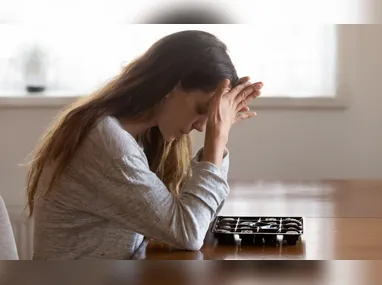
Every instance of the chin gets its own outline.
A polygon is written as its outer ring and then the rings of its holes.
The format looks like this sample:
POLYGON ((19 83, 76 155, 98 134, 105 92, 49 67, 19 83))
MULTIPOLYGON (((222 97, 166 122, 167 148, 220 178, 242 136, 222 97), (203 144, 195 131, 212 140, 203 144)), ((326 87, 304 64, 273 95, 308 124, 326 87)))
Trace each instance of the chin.
POLYGON ((164 141, 169 142, 171 142, 175 140, 176 139, 175 136, 166 134, 162 132, 161 133, 164 141))
POLYGON ((177 133, 179 134, 170 131, 169 129, 167 133, 166 130, 167 129, 161 129, 159 126, 159 130, 163 138, 163 140, 169 143, 173 142, 175 140, 179 139, 184 135, 180 133, 177 133))
POLYGON ((168 137, 163 137, 163 140, 169 143, 173 142, 176 138, 172 136, 168 137))

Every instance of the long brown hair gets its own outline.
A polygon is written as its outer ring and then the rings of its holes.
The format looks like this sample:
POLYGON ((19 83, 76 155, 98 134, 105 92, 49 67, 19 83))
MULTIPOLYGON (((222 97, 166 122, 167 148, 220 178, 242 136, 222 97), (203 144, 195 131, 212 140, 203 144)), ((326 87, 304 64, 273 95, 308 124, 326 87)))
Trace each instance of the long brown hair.
MULTIPOLYGON (((221 80, 229 78, 234 85, 238 80, 236 71, 227 52, 225 44, 211 34, 201 31, 182 31, 164 37, 156 42, 142 55, 127 65, 118 76, 109 81, 106 85, 90 95, 79 100, 64 110, 56 119, 43 136, 34 153, 27 177, 27 191, 29 211, 32 217, 39 180, 46 164, 54 163, 54 170, 48 187, 42 195, 49 193, 55 182, 68 166, 79 147, 96 123, 105 116, 113 116, 119 118, 128 118, 132 120, 140 120, 151 116, 152 112, 165 96, 178 84, 186 91, 198 90, 213 91, 221 80)), ((175 196, 191 174, 190 169, 190 163, 192 151, 190 138, 187 134, 169 144, 164 141, 158 128, 154 127, 139 136, 149 162, 150 168, 165 184, 175 196)))

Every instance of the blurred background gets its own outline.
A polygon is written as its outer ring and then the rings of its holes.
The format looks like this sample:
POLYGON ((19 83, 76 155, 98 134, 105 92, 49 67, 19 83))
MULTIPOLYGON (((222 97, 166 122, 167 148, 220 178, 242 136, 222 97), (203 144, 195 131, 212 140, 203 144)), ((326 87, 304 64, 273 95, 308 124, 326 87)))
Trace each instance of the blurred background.
MULTIPOLYGON (((275 1, 271 7, 268 1, 195 1, 191 4, 186 1, 142 1, 138 3, 126 1, 76 1, 0 0, 0 194, 4 199, 13 220, 21 258, 28 258, 31 253, 31 233, 29 223, 22 212, 25 205, 25 182, 27 155, 32 151, 43 132, 60 110, 78 98, 89 94, 118 73, 122 66, 144 51, 156 40, 167 34, 180 30, 199 29, 213 33, 226 43, 240 76, 250 75, 253 81, 264 81, 263 96, 252 103, 251 109, 259 113, 257 117, 234 127, 228 146, 231 156, 229 180, 266 180, 382 179, 382 55, 382 34, 380 1, 310 1, 293 1, 275 1), (296 7, 305 9, 307 14, 299 14, 296 7)), ((194 150, 203 145, 204 134, 193 133, 194 150)))

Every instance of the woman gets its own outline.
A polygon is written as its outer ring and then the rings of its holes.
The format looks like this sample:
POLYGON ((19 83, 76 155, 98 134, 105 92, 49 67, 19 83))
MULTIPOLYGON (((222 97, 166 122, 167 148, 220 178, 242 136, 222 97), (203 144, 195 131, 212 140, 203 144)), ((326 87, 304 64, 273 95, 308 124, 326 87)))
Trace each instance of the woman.
POLYGON ((225 148, 231 126, 234 122, 253 117, 254 112, 238 113, 247 110, 246 103, 260 94, 261 84, 250 84, 247 77, 239 81, 234 67, 226 51, 226 46, 213 35, 200 31, 184 31, 169 35, 159 40, 141 56, 127 66, 119 75, 98 91, 67 109, 51 126, 38 147, 28 175, 27 187, 30 215, 34 215, 35 229, 34 259, 71 259, 88 258, 123 259, 130 258, 145 236, 178 248, 190 250, 199 250, 210 223, 229 191, 226 179, 228 167, 228 153, 225 148), (193 129, 203 131, 206 126, 205 145, 192 160, 189 133, 193 129))

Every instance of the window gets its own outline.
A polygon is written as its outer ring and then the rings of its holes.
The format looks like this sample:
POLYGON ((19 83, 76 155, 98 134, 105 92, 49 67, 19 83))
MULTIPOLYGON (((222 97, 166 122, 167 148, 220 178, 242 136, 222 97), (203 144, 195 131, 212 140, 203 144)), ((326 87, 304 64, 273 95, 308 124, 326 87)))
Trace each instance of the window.
POLYGON ((208 28, 226 42, 230 50, 231 56, 240 75, 249 75, 255 80, 261 80, 265 83, 263 96, 274 97, 290 97, 294 98, 313 97, 333 97, 335 93, 336 53, 336 25, 273 25, 234 25, 227 27, 217 26, 208 28))
MULTIPOLYGON (((49 25, 31 25, 28 21, 24 22, 13 15, 16 20, 13 24, 9 19, 0 25, 2 40, 0 47, 0 95, 25 93, 23 73, 23 54, 36 45, 44 51, 44 60, 47 72, 47 93, 51 93, 85 95, 94 90, 119 72, 122 66, 143 52, 155 41, 165 35, 176 31, 188 29, 200 29, 213 33, 226 43, 230 54, 240 76, 250 75, 253 81, 262 80, 265 84, 262 97, 257 100, 266 104, 277 102, 299 102, 309 99, 331 102, 338 97, 337 90, 337 26, 332 24, 260 24, 218 25, 131 25, 121 22, 82 24, 79 20, 72 23, 56 21, 49 25)), ((89 17, 94 21, 95 16, 89 17)))

